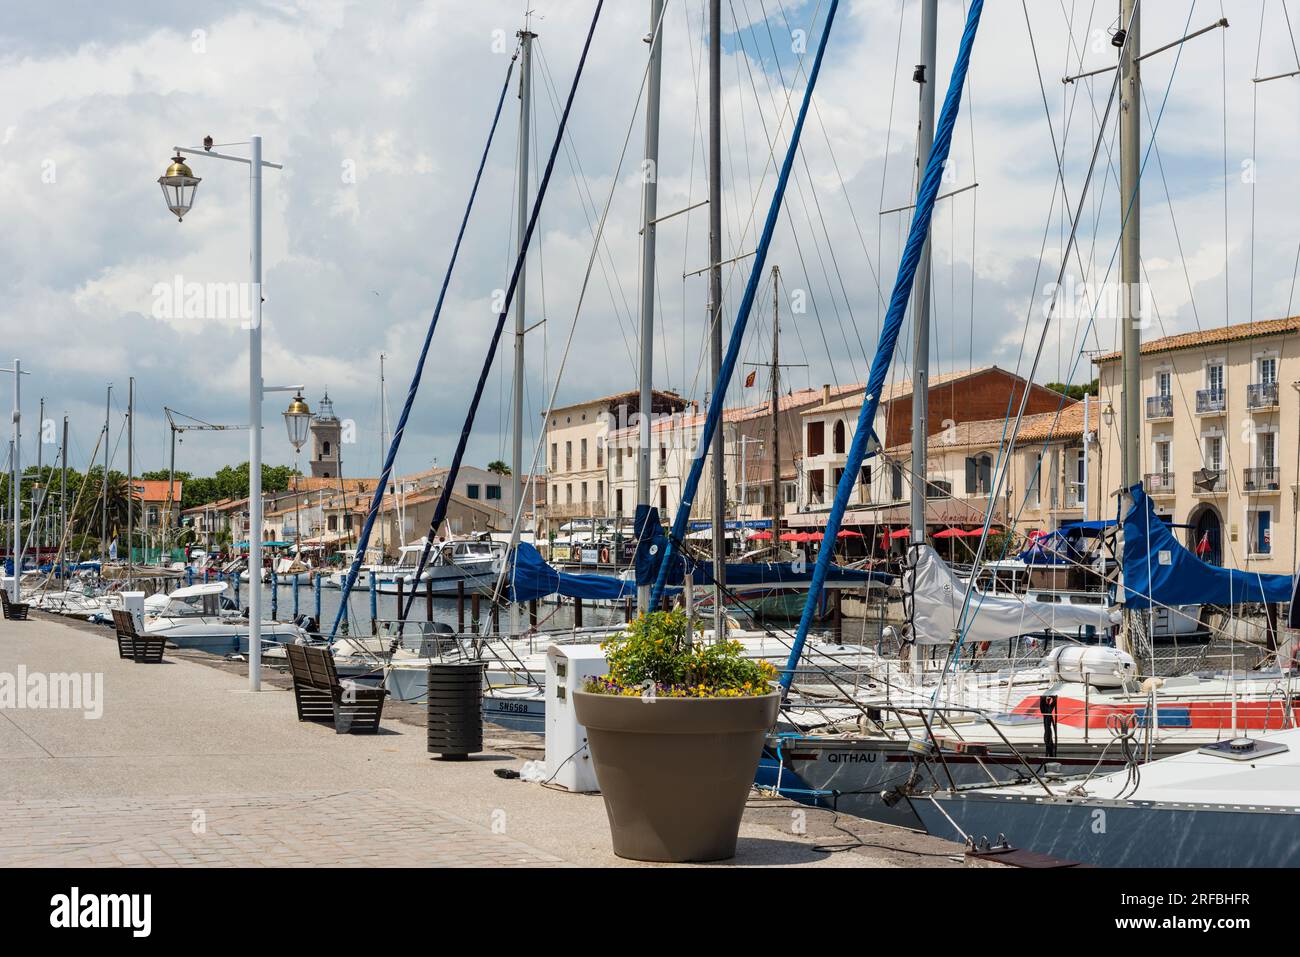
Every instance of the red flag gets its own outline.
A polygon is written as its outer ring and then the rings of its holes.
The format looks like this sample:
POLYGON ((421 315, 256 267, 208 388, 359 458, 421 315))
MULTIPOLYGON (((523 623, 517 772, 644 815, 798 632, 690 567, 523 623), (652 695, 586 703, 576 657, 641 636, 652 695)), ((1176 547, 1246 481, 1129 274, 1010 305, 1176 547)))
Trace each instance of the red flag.
POLYGON ((1195 553, 1199 556, 1203 556, 1211 550, 1211 546, 1208 537, 1208 531, 1205 531, 1195 548, 1195 553))
POLYGON ((756 370, 752 370, 747 376, 745 380, 745 388, 749 388, 754 386, 756 379, 756 370))

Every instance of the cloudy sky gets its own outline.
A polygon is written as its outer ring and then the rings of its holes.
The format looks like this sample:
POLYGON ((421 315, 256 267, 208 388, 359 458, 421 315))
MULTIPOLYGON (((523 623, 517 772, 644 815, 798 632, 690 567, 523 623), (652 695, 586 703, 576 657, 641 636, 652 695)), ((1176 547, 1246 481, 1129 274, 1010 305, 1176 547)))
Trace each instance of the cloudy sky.
MULTIPOLYGON (((210 159, 191 160, 203 184, 183 224, 166 212, 157 183, 173 145, 197 146, 208 133, 230 153, 257 132, 272 162, 265 184, 265 378, 268 384, 304 382, 313 406, 326 388, 357 435, 344 454, 347 474, 375 474, 379 459, 379 353, 387 354, 388 403, 395 413, 404 398, 526 7, 520 0, 119 0, 67 0, 55 7, 6 1, 0 45, 0 321, 5 353, 25 360, 26 461, 34 460, 36 403, 45 396, 47 418, 71 417, 73 463, 82 464, 96 443, 111 382, 114 467, 126 468, 121 432, 128 379, 136 377, 138 468, 166 466, 165 405, 216 424, 246 420, 247 338, 239 316, 185 308, 165 294, 178 283, 216 289, 247 280, 249 207, 246 169, 210 159)), ((1280 0, 1161 0, 1144 15, 1143 46, 1149 50, 1226 16, 1231 24, 1145 61, 1143 255, 1157 314, 1151 335, 1287 313, 1297 256, 1295 171, 1300 79, 1251 80, 1300 68, 1288 10, 1280 0)), ((949 188, 979 185, 939 204, 934 225, 934 366, 943 371, 987 362, 1027 370, 1021 344, 1034 341, 1110 92, 1110 74, 1063 86, 1062 75, 1113 64, 1117 2, 1030 0, 989 0, 948 172, 949 188), (1062 205, 1053 146, 1064 151, 1069 209, 1062 205)), ((782 351, 788 384, 848 383, 863 378, 908 221, 896 212, 913 189, 920 8, 917 0, 843 0, 769 264, 782 267, 782 351)), ((607 1, 529 259, 527 336, 527 426, 534 433, 558 375, 560 402, 634 387, 647 1, 607 1), (595 230, 608 201, 609 214, 579 310, 595 230)), ((829 0, 724 0, 724 260, 753 250, 829 0)), ((512 87, 401 454, 403 471, 449 461, 492 332, 494 293, 506 285, 513 256, 518 104, 512 87)), ((703 0, 667 0, 659 213, 684 209, 705 199, 706 78, 703 0)), ((707 211, 701 207, 660 227, 655 385, 705 397, 706 277, 688 274, 706 265, 707 211)), ((532 153, 536 189, 595 0, 531 0, 536 45, 532 153)), ((1117 279, 1114 253, 1119 216, 1113 113, 1078 226, 1079 260, 1093 283, 1117 279)), ((1079 350, 1112 346, 1114 318, 1066 315, 1049 329, 1041 380, 1088 378, 1079 350)), ((492 370, 469 455, 474 463, 509 456, 510 339, 492 370)), ((240 432, 186 435, 177 467, 201 473, 247 458, 240 432)), ((965 11, 961 0, 940 2, 940 90, 944 89, 965 11)), ((765 279, 744 346, 745 362, 769 356, 771 294, 765 279)), ((278 416, 288 397, 272 396, 265 405, 267 461, 293 461, 278 416)), ((726 267, 725 323, 732 325, 752 260, 726 267)), ((753 390, 733 387, 728 402, 760 400, 765 375, 753 390)))

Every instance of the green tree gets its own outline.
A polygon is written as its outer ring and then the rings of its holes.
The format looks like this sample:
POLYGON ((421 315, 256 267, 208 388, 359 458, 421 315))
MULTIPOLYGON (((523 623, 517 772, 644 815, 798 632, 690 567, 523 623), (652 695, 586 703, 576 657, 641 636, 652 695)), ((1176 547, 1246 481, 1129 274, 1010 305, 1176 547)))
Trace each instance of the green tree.
POLYGON ((512 472, 511 468, 503 461, 499 460, 495 460, 487 465, 487 471, 502 476, 510 476, 512 472))
POLYGON ((1082 400, 1085 395, 1096 397, 1099 393, 1099 382, 1096 378, 1083 385, 1077 385, 1054 382, 1046 384, 1046 388, 1076 400, 1082 400))

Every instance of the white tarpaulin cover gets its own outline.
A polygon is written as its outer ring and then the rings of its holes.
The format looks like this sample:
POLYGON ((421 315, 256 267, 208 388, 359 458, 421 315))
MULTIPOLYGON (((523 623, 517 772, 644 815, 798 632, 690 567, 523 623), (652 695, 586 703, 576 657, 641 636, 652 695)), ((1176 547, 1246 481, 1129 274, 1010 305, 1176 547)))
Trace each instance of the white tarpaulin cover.
MULTIPOLYGON (((1108 609, 1102 604, 1085 606, 1036 601, 1018 596, 992 595, 976 590, 971 596, 966 616, 965 639, 971 642, 993 641, 1046 630, 1072 635, 1087 625, 1102 631, 1111 625, 1108 609)), ((912 549, 916 565, 907 574, 915 576, 905 594, 912 594, 915 640, 920 644, 934 645, 949 644, 953 641, 969 586, 961 581, 929 545, 912 549)))

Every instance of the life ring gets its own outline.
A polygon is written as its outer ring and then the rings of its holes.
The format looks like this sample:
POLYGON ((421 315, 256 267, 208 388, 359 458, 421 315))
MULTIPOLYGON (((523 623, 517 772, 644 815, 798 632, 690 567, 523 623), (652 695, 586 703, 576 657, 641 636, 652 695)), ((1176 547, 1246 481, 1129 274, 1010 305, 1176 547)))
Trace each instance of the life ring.
POLYGON ((602 564, 610 564, 610 551, 608 547, 604 547, 600 550, 599 559, 602 564))

